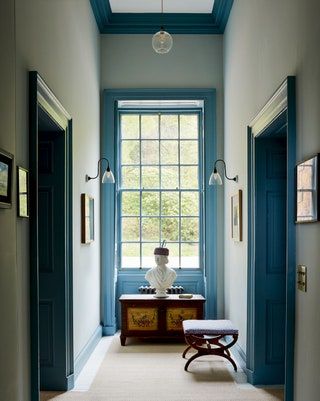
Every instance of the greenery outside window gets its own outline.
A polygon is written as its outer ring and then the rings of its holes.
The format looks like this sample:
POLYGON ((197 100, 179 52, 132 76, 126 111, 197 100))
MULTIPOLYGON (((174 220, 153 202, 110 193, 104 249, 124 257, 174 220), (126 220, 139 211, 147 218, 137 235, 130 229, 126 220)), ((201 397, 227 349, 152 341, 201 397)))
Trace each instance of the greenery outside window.
POLYGON ((149 111, 121 110, 119 114, 119 168, 117 184, 118 210, 118 262, 120 268, 149 268, 154 266, 153 249, 166 240, 170 251, 169 266, 175 268, 199 268, 202 237, 202 155, 201 110, 186 110, 172 111, 156 110, 149 111))

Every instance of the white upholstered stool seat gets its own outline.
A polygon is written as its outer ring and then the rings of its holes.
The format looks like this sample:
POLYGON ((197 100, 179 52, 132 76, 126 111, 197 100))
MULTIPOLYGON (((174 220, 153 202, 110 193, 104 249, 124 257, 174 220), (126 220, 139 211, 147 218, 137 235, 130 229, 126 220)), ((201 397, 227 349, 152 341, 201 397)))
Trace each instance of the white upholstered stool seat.
POLYGON ((185 357, 188 351, 192 348, 198 351, 187 361, 184 369, 187 371, 190 363, 197 358, 204 355, 217 355, 225 358, 230 361, 236 372, 237 368, 235 361, 232 358, 229 350, 236 342, 239 334, 238 329, 234 326, 230 320, 186 320, 182 322, 186 343, 187 341, 188 346, 182 354, 183 358, 185 357), (231 336, 232 340, 227 339, 227 341, 223 343, 221 341, 226 336, 231 336))

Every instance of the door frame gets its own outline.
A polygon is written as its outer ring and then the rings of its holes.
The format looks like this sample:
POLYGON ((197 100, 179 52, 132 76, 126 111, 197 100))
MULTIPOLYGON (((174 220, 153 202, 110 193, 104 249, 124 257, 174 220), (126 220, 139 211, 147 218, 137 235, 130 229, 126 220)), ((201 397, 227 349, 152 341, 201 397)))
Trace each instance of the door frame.
POLYGON ((66 270, 65 278, 66 312, 64 317, 66 326, 66 332, 64 348, 66 353, 65 357, 66 363, 65 369, 66 381, 66 389, 72 388, 74 384, 73 326, 73 285, 72 268, 73 264, 72 207, 72 122, 71 117, 58 100, 37 71, 29 71, 29 151, 30 205, 30 342, 31 364, 31 401, 38 401, 40 392, 40 362, 39 329, 39 238, 38 197, 38 149, 39 141, 38 118, 38 108, 41 107, 55 123, 64 131, 66 147, 65 151, 66 167, 66 196, 65 211, 66 219, 65 223, 66 235, 66 270))
POLYGON ((248 289, 247 324, 247 373, 249 382, 258 384, 255 380, 255 350, 259 346, 258 340, 255 336, 255 306, 257 294, 255 292, 255 173, 256 166, 255 161, 255 138, 267 133, 270 128, 275 126, 286 118, 287 131, 286 135, 287 143, 287 186, 286 190, 287 204, 286 230, 287 234, 286 249, 286 301, 285 324, 285 401, 293 401, 294 355, 295 315, 295 271, 296 255, 295 232, 295 176, 296 154, 296 109, 295 76, 288 76, 275 93, 248 126, 247 144, 248 148, 248 289))

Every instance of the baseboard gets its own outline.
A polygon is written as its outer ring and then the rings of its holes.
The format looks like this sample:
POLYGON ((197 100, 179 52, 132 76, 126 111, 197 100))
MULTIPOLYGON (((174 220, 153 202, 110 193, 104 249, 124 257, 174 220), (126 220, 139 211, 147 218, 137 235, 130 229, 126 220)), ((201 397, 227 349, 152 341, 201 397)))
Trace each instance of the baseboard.
MULTIPOLYGON (((245 373, 247 372, 246 363, 246 355, 245 353, 239 344, 236 343, 231 349, 231 351, 234 355, 240 367, 245 373)), ((233 337, 231 336, 227 336, 225 337, 228 342, 231 342, 233 339, 233 337)))
POLYGON ((100 324, 84 347, 80 352, 75 359, 74 364, 74 379, 76 380, 79 374, 95 348, 102 336, 102 328, 100 324))
POLYGON ((241 345, 235 344, 236 351, 237 351, 239 355, 241 360, 240 363, 241 363, 241 367, 244 369, 246 369, 246 354, 240 346, 241 345))
POLYGON ((74 388, 75 376, 76 375, 72 374, 68 376, 67 375, 66 381, 67 385, 67 389, 68 391, 74 388))
POLYGON ((115 334, 117 330, 115 325, 111 326, 103 326, 102 329, 102 335, 105 336, 110 336, 115 334))

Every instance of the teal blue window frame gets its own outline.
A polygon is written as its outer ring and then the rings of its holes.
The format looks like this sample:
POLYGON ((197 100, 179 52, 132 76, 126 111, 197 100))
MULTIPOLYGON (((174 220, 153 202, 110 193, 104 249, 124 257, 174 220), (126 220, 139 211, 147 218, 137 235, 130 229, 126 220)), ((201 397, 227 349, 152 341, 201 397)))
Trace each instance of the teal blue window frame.
MULTIPOLYGON (((198 241, 188 241, 191 243, 198 243, 199 247, 199 263, 198 267, 183 267, 179 266, 179 270, 184 269, 188 269, 188 271, 197 271, 203 268, 203 264, 204 250, 202 246, 204 239, 204 234, 203 195, 204 191, 203 172, 203 147, 204 143, 203 117, 203 112, 202 108, 170 108, 163 106, 164 107, 144 108, 122 108, 117 110, 117 124, 116 131, 118 132, 117 147, 117 175, 116 186, 117 222, 116 226, 117 250, 117 258, 116 265, 120 271, 124 271, 137 272, 137 270, 146 269, 145 267, 121 267, 121 260, 122 252, 121 247, 122 243, 121 234, 121 223, 122 219, 121 208, 121 196, 122 192, 138 191, 138 189, 122 189, 119 184, 121 181, 121 144, 120 119, 122 115, 133 114, 143 115, 152 114, 170 115, 175 114, 186 115, 188 114, 197 115, 199 123, 198 130, 198 164, 194 166, 199 166, 198 175, 199 188, 190 190, 199 194, 199 216, 183 216, 186 217, 195 217, 199 218, 199 236, 198 241)), ((160 192, 189 192, 189 190, 179 188, 178 190, 171 189, 165 190, 160 188, 155 190, 150 189, 146 189, 147 192, 153 191, 160 192)), ((179 243, 179 247, 186 241, 175 241, 174 244, 179 243)), ((160 219, 163 217, 160 210, 159 215, 160 219)), ((139 243, 146 243, 150 241, 145 242, 140 239, 139 243)), ((171 241, 166 245, 170 248, 171 241)), ((138 192, 144 192, 141 187, 138 192)), ((143 139, 136 139, 142 142, 143 139)), ((165 216, 166 218, 171 216, 165 216)), ((151 241, 153 243, 157 241, 151 241)), ((140 255, 140 261, 142 256, 140 255)))
MULTIPOLYGON (((118 101, 130 100, 201 100, 204 104, 204 120, 203 124, 204 138, 203 166, 204 198, 203 205, 205 216, 204 240, 201 245, 204 262, 204 269, 179 269, 179 276, 175 283, 183 286, 186 292, 198 293, 203 294, 206 298, 205 317, 213 319, 217 317, 217 191, 208 185, 213 163, 217 157, 216 128, 216 93, 215 89, 106 89, 103 93, 103 106, 101 142, 101 156, 109 159, 111 168, 118 169, 118 157, 117 153, 119 144, 118 120, 118 101)), ((118 296, 125 293, 137 293, 139 286, 147 284, 144 278, 145 269, 124 269, 117 271, 115 256, 117 252, 116 245, 117 202, 116 195, 116 187, 112 185, 101 185, 101 270, 102 284, 101 289, 102 313, 101 317, 104 335, 113 335, 117 329, 116 313, 118 309, 118 296)))

